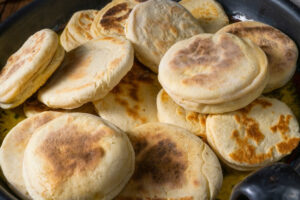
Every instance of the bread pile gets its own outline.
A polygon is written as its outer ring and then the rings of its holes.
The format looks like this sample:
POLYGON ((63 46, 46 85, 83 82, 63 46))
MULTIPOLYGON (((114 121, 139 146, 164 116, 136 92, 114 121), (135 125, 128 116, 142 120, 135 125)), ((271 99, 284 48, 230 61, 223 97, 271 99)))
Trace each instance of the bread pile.
POLYGON ((276 161, 291 153, 298 145, 300 140, 299 125, 291 109, 279 100, 262 96, 263 93, 270 92, 285 85, 295 73, 298 50, 294 42, 282 32, 268 25, 259 22, 249 21, 230 24, 222 6, 213 0, 183 0, 178 3, 170 0, 114 0, 100 10, 85 10, 74 13, 61 35, 60 40, 65 52, 58 43, 58 36, 52 30, 44 29, 34 34, 7 62, 0 75, 0 108, 13 108, 23 103, 23 110, 28 118, 18 124, 6 136, 0 149, 0 162, 3 173, 11 189, 22 199, 148 199, 214 199, 221 189, 223 177, 220 161, 226 166, 241 171, 251 171, 276 161))

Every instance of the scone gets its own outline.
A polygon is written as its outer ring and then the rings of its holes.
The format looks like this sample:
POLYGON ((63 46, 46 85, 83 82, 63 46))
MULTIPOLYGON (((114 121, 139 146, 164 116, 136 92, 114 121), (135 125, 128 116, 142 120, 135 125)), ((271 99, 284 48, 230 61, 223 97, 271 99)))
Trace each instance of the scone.
POLYGON ((40 113, 47 111, 67 112, 79 112, 93 114, 97 115, 93 104, 92 103, 88 103, 81 106, 81 107, 74 109, 56 109, 50 108, 45 105, 39 101, 38 102, 37 98, 34 96, 25 101, 23 105, 23 111, 26 117, 31 117, 40 113))
POLYGON ((200 34, 189 39, 178 42, 168 50, 160 62, 158 78, 163 88, 172 98, 176 103, 188 110, 203 113, 219 113, 232 111, 243 107, 249 104, 261 94, 267 83, 268 79, 268 63, 266 55, 259 47, 249 40, 244 40, 234 35, 227 33, 221 33, 217 34, 200 34), (203 109, 206 105, 211 107, 208 109, 203 109))
POLYGON ((105 7, 101 9, 95 18, 92 24, 91 29, 92 33, 94 37, 98 37, 103 35, 108 36, 125 36, 125 30, 124 32, 126 22, 128 17, 134 6, 138 4, 139 2, 131 0, 113 0, 112 2, 108 3, 105 7))
POLYGON ((135 172, 123 191, 120 193, 116 199, 139 199, 143 200, 166 199, 188 199, 203 200, 215 198, 222 184, 223 177, 221 167, 217 158, 211 149, 202 140, 186 130, 172 125, 161 123, 149 123, 140 126, 128 132, 129 137, 133 145, 136 155, 135 172))
POLYGON ((73 14, 65 28, 60 38, 61 43, 65 50, 69 51, 83 44, 88 41, 93 39, 93 37, 91 31, 91 26, 94 19, 98 12, 97 10, 81 10, 83 11, 78 11, 73 14))
POLYGON ((245 22, 234 23, 227 26, 221 29, 220 32, 226 32, 234 34, 240 37, 249 39, 260 47, 266 54, 268 58, 269 63, 270 75, 269 82, 263 92, 270 92, 275 89, 279 88, 286 84, 292 77, 296 69, 296 64, 298 56, 298 50, 296 45, 294 41, 285 34, 277 29, 273 27, 259 22, 253 21, 243 21, 245 22))
POLYGON ((229 24, 229 20, 225 12, 222 7, 217 1, 213 0, 181 0, 179 3, 187 9, 200 23, 205 32, 210 33, 214 33, 216 32, 221 28, 229 24))
POLYGON ((2 171, 5 177, 8 182, 8 186, 22 199, 31 199, 31 198, 26 189, 22 174, 23 161, 25 149, 29 141, 35 130, 39 128, 54 119, 62 115, 62 113, 54 112, 44 112, 33 117, 24 120, 18 124, 12 129, 10 131, 5 138, 0 149, 0 162, 2 171))
POLYGON ((172 124, 186 129, 198 136, 200 136, 205 142, 206 140, 206 121, 207 115, 191 111, 186 110, 182 107, 175 103, 169 95, 162 89, 157 96, 157 113, 158 119, 160 122, 172 124))
POLYGON ((58 37, 56 33, 49 29, 43 29, 30 36, 20 49, 8 58, 6 65, 2 69, 0 75, 0 82, 1 86, 0 91, 0 107, 6 109, 16 107, 22 103, 41 87, 59 66, 64 58, 65 53, 62 47, 58 43, 58 37))
POLYGON ((133 173, 134 169, 134 152, 131 144, 126 134, 106 122, 104 122, 98 117, 93 115, 80 113, 67 113, 49 122, 35 131, 27 146, 24 154, 23 169, 23 175, 26 187, 33 199, 53 199, 57 200, 76 199, 93 199, 106 200, 113 199, 123 188, 133 173))
POLYGON ((77 108, 88 102, 97 100, 102 98, 112 90, 127 73, 132 68, 134 58, 132 45, 129 41, 123 38, 113 37, 104 37, 89 41, 67 54, 66 58, 62 65, 51 78, 49 82, 38 92, 38 100, 51 108, 55 108, 72 109, 77 108))
POLYGON ((111 122, 123 130, 126 131, 130 130, 142 124, 150 122, 158 122, 157 118, 156 97, 161 87, 158 82, 157 77, 155 74, 136 61, 135 61, 133 66, 131 70, 112 91, 108 94, 102 99, 98 101, 93 102, 98 113, 102 118, 107 120, 111 122))
POLYGON ((207 119, 206 128, 207 139, 210 145, 215 151, 221 160, 230 167, 239 170, 253 170, 279 160, 290 153, 297 147, 300 140, 299 126, 297 121, 291 110, 282 102, 272 98, 261 97, 243 109, 225 114, 213 115, 209 115, 207 119))
POLYGON ((153 71, 157 73, 158 71, 158 66, 162 57, 169 48, 176 42, 190 37, 203 32, 199 22, 183 7, 179 4, 170 0, 149 0, 134 7, 128 18, 125 31, 126 38, 132 42, 135 50, 135 53, 139 61, 148 67, 153 71))

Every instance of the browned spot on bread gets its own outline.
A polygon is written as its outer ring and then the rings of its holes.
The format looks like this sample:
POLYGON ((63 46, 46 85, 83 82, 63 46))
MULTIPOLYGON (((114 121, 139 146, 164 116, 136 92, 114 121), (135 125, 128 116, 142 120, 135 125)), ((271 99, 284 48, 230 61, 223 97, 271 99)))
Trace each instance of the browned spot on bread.
POLYGON ((94 169, 98 165, 105 153, 104 149, 100 145, 99 147, 99 142, 106 133, 103 131, 99 131, 96 133, 92 134, 89 132, 84 132, 77 127, 77 126, 70 123, 64 127, 49 134, 47 138, 43 142, 37 150, 36 152, 42 155, 47 162, 51 170, 49 175, 50 179, 53 183, 57 184, 76 174, 80 174, 94 169))
POLYGON ((133 8, 128 7, 128 3, 124 2, 116 5, 107 10, 105 14, 102 17, 102 18, 99 23, 101 23, 100 24, 104 30, 110 30, 112 29, 118 33, 124 35, 124 24, 130 13, 132 9, 133 8))
POLYGON ((221 73, 227 71, 234 66, 234 63, 238 61, 240 57, 244 56, 239 46, 233 42, 233 40, 227 35, 221 35, 217 43, 213 43, 212 38, 198 38, 193 41, 188 47, 179 51, 175 54, 174 59, 170 61, 171 68, 182 71, 187 70, 192 68, 196 68, 200 71, 190 78, 183 79, 183 84, 193 84, 210 85, 213 87, 211 79, 219 79, 221 73), (206 69, 210 73, 202 73, 202 71, 206 71, 206 69))
POLYGON ((200 184, 201 183, 197 180, 194 180, 193 183, 195 186, 199 186, 200 184))
POLYGON ((168 102, 170 97, 169 96, 165 91, 166 90, 163 90, 161 96, 161 101, 164 102, 168 102))
POLYGON ((273 148, 269 149, 270 150, 266 153, 256 153, 256 147, 248 142, 248 137, 241 138, 239 132, 236 130, 235 129, 232 133, 231 138, 235 140, 238 147, 235 151, 229 154, 230 157, 235 161, 242 163, 254 164, 258 164, 261 163, 267 159, 271 158, 272 154, 273 148))
POLYGON ((292 120, 292 116, 290 115, 283 116, 285 115, 280 115, 279 120, 277 124, 271 127, 270 128, 273 133, 276 133, 278 130, 284 138, 285 134, 289 132, 290 131, 289 124, 291 118, 292 120))
POLYGON ((141 181, 146 178, 150 178, 152 183, 158 185, 167 185, 172 188, 176 188, 185 183, 185 178, 184 174, 187 167, 187 160, 184 154, 180 151, 175 143, 169 139, 160 139, 157 143, 143 151, 140 154, 136 155, 136 170, 133 176, 133 181, 141 181))
POLYGON ((138 156, 141 152, 142 151, 148 146, 148 142, 147 142, 146 138, 135 137, 130 135, 129 135, 131 143, 132 143, 136 156, 137 154, 138 156))
POLYGON ((276 145, 278 152, 282 154, 288 154, 292 152, 292 150, 293 150, 298 146, 300 139, 300 138, 290 138, 285 141, 281 142, 276 145))
POLYGON ((63 75, 69 79, 73 79, 75 80, 80 79, 86 76, 86 71, 92 61, 92 57, 90 56, 78 56, 74 51, 70 53, 66 64, 63 66, 64 68, 62 73, 65 74, 63 75))

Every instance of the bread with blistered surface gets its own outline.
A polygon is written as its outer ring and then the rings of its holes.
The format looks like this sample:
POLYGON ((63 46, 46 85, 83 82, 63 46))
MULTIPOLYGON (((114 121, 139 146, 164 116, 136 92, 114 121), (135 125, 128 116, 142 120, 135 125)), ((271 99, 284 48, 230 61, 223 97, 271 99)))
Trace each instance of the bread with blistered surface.
POLYGON ((26 148, 24 156, 23 167, 23 175, 26 187, 33 199, 54 199, 58 200, 73 199, 93 199, 106 200, 113 199, 121 190, 125 185, 133 173, 134 169, 134 152, 131 144, 126 134, 119 129, 108 123, 103 121, 98 117, 93 115, 80 113, 67 113, 53 120, 35 131, 26 148))
POLYGON ((199 138, 188 131, 179 127, 162 123, 149 123, 140 126, 128 132, 129 137, 133 145, 136 154, 135 171, 130 181, 116 199, 120 200, 131 199, 146 199, 150 200, 161 199, 175 199, 179 200, 194 199, 201 200, 210 199, 214 199, 221 186, 223 177, 221 167, 217 158, 211 149, 199 138))
POLYGON ((282 102, 272 98, 260 97, 249 105, 243 109, 225 114, 213 115, 209 115, 207 119, 206 128, 207 140, 219 157, 224 163, 233 168, 239 170, 253 170, 279 160, 293 151, 297 147, 300 140, 299 126, 297 121, 291 110, 282 102))

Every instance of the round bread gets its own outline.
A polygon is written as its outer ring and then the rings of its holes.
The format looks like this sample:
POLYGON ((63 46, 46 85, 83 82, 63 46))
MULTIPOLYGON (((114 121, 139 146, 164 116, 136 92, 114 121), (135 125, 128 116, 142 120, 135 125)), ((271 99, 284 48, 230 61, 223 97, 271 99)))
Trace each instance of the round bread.
POLYGON ((225 12, 222 7, 217 1, 213 0, 181 0, 179 3, 187 9, 200 23, 205 32, 212 33, 214 33, 224 26, 228 24, 229 24, 229 20, 225 12))
POLYGON ((190 131, 196 135, 201 137, 205 142, 206 140, 206 121, 207 115, 198 113, 196 112, 186 110, 182 107, 175 103, 167 93, 162 89, 157 96, 157 115, 160 122, 167 123, 179 126, 186 129, 190 131))
POLYGON ((98 12, 97 10, 81 10, 83 11, 78 11, 73 14, 65 28, 60 39, 62 46, 67 50, 65 51, 69 51, 90 40, 94 38, 93 37, 91 33, 91 26, 94 19, 98 12))
POLYGON ((60 65, 64 59, 65 53, 64 48, 59 45, 57 50, 54 56, 49 64, 42 69, 39 72, 32 76, 31 80, 26 83, 26 88, 25 88, 21 91, 22 93, 15 98, 11 103, 0 103, 0 107, 7 109, 16 107, 23 103, 23 102, 35 93, 41 86, 45 84, 45 83, 48 79, 55 71, 60 65))
POLYGON ((118 129, 101 120, 100 118, 89 114, 77 113, 68 113, 51 121, 36 131, 30 140, 25 151, 23 165, 23 175, 26 187, 33 199, 54 199, 58 200, 73 199, 96 199, 107 200, 112 199, 118 194, 128 181, 134 170, 134 152, 131 144, 127 136, 118 129))
MULTIPOLYGON (((268 77, 268 63, 265 53, 257 46, 249 40, 243 40, 234 35, 227 33, 222 33, 218 34, 200 34, 189 39, 181 41, 172 46, 163 57, 159 66, 159 71, 158 78, 161 84, 168 94, 186 100, 204 104, 216 104, 223 103, 238 99, 252 92, 263 84, 268 77)), ((257 97, 253 97, 253 100, 257 97)))
POLYGON ((211 149, 202 140, 186 130, 175 126, 162 123, 147 123, 136 128, 128 133, 130 139, 133 145, 136 155, 135 172, 123 191, 118 196, 116 199, 147 199, 151 200, 158 199, 199 199, 203 200, 208 199, 214 199, 221 186, 223 177, 221 167, 217 158, 211 149))
POLYGON ((206 129, 207 139, 210 145, 215 151, 219 157, 224 163, 233 168, 239 170, 253 170, 279 160, 290 153, 297 147, 300 140, 299 126, 295 117, 290 109, 284 103, 272 98, 260 97, 248 106, 238 111, 225 114, 215 115, 209 115, 206 122, 206 129))
POLYGON ((23 93, 25 89, 28 89, 28 84, 31 84, 33 78, 47 67, 51 62, 57 51, 58 47, 58 38, 55 32, 49 29, 43 29, 28 38, 21 48, 9 58, 5 66, 1 71, 0 76, 0 82, 1 86, 0 91, 0 104, 16 104, 16 99, 24 95, 23 93))
POLYGON ((92 103, 89 103, 85 104, 78 108, 69 110, 63 109, 53 109, 48 107, 42 103, 37 100, 36 97, 33 97, 24 102, 23 107, 23 111, 26 117, 31 117, 40 113, 47 111, 67 112, 77 112, 93 114, 97 114, 92 103))
POLYGON ((38 94, 38 99, 47 106, 53 108, 58 108, 71 109, 79 107, 88 102, 97 100, 104 97, 114 86, 116 86, 131 68, 133 64, 133 49, 130 42, 126 39, 114 37, 105 37, 92 40, 79 47, 67 54, 66 58, 62 65, 51 78, 44 88, 41 89, 38 94))
POLYGON ((1 168, 10 188, 20 197, 23 199, 31 199, 31 198, 26 189, 22 174, 22 168, 25 149, 29 141, 35 130, 61 115, 61 113, 55 112, 44 112, 33 117, 24 120, 18 124, 8 133, 3 141, 0 151, 0 158, 1 168))
POLYGON ((157 77, 154 73, 145 68, 139 63, 135 61, 132 69, 122 80, 105 98, 95 102, 93 102, 98 113, 102 118, 107 120, 111 122, 120 128, 124 131, 130 130, 142 124, 149 122, 158 122, 157 118, 156 97, 161 87, 158 82, 157 77))
POLYGON ((130 0, 114 0, 101 9, 95 18, 95 19, 92 24, 91 28, 95 38, 96 37, 103 35, 110 36, 125 36, 125 35, 124 31, 126 22, 129 15, 133 8, 138 2, 137 2, 130 0))
POLYGON ((125 31, 126 36, 134 45, 136 55, 140 62, 141 62, 155 72, 158 73, 158 66, 162 57, 169 48, 176 42, 190 37, 203 32, 203 31, 198 21, 183 7, 179 4, 170 0, 150 0, 134 7, 128 18, 125 31))
POLYGON ((267 56, 269 63, 270 74, 270 78, 264 92, 269 92, 273 90, 281 87, 287 83, 292 77, 296 69, 296 64, 298 56, 298 50, 296 45, 294 41, 290 39, 287 35, 277 29, 273 27, 259 22, 251 21, 242 22, 231 24, 221 29, 220 32, 226 32, 231 33, 243 38, 248 38, 257 45, 264 51, 267 56))

